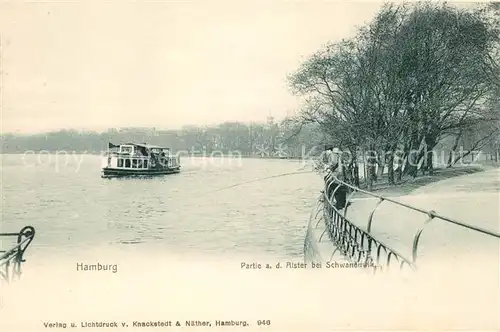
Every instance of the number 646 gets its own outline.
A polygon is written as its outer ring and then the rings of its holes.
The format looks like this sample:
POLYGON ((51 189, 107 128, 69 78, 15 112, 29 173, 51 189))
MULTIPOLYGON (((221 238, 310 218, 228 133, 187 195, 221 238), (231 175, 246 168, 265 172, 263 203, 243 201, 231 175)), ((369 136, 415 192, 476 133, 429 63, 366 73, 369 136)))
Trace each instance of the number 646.
POLYGON ((257 325, 269 325, 271 324, 270 320, 258 320, 257 323, 257 325))

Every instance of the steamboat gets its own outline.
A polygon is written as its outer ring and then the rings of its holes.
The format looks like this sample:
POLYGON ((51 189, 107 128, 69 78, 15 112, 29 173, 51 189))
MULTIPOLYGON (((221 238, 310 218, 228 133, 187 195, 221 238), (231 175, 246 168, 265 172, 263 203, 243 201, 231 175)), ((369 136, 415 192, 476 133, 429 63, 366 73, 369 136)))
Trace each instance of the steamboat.
POLYGON ((105 178, 122 177, 151 176, 180 173, 180 164, 178 156, 172 155, 170 148, 151 145, 145 143, 141 144, 130 143, 117 145, 108 142, 108 150, 103 161, 103 165, 101 173, 101 177, 105 178))

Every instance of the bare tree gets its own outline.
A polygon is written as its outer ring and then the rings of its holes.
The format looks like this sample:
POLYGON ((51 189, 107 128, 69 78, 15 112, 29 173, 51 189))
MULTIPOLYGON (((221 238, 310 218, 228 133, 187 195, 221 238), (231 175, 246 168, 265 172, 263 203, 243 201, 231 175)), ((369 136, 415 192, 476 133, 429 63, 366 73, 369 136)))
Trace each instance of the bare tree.
MULTIPOLYGON (((381 171, 387 166, 389 182, 394 183, 394 158, 396 150, 403 151, 402 159, 406 160, 405 173, 416 176, 419 163, 423 171, 433 172, 433 154, 425 151, 431 151, 444 136, 488 121, 487 113, 477 110, 483 101, 491 97, 494 87, 491 81, 498 74, 494 50, 499 40, 498 27, 493 19, 486 19, 487 10, 460 10, 451 6, 426 3, 414 5, 385 5, 369 25, 360 29, 355 37, 328 45, 309 58, 289 80, 295 94, 306 96, 306 106, 302 112, 304 119, 318 124, 321 130, 331 135, 331 141, 338 143, 355 155, 358 150, 366 151, 368 158, 366 177, 369 188, 376 179, 375 162, 381 171)), ((485 135, 493 135, 485 130, 485 135)), ((482 142, 488 139, 477 138, 482 142)))

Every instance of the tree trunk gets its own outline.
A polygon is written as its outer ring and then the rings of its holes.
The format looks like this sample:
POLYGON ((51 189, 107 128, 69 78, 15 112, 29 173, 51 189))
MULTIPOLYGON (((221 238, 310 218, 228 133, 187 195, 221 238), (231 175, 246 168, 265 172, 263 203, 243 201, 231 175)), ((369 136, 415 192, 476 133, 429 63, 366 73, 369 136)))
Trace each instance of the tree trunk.
POLYGON ((354 165, 354 185, 357 187, 359 187, 360 183, 359 174, 359 167, 357 161, 356 161, 354 165))
POLYGON ((393 156, 393 166, 395 178, 395 183, 400 183, 402 179, 403 167, 404 161, 403 156, 399 153, 393 156))
POLYGON ((457 151, 456 150, 458 147, 459 142, 462 135, 462 131, 460 131, 458 135, 456 137, 448 158, 447 165, 446 167, 448 168, 452 167, 453 154, 457 151))
POLYGON ((373 151, 373 149, 371 149, 369 153, 367 167, 367 177, 368 175, 367 183, 368 189, 370 192, 373 188, 373 183, 376 176, 375 169, 376 161, 376 157, 373 151))
POLYGON ((488 135, 483 137, 474 143, 472 146, 466 153, 462 154, 454 159, 451 163, 451 165, 457 164, 456 163, 460 160, 461 160, 470 154, 472 155, 472 163, 474 160, 474 153, 476 149, 480 149, 490 142, 494 134, 497 133, 497 129, 488 135))
POLYGON ((376 175, 376 179, 381 178, 383 174, 385 166, 385 160, 381 159, 377 162, 378 167, 376 175))
POLYGON ((395 170, 395 183, 400 183, 402 180, 402 168, 400 167, 395 170))
POLYGON ((417 175, 418 169, 418 163, 421 158, 421 156, 416 151, 412 151, 412 152, 408 154, 406 161, 405 170, 405 174, 412 176, 414 178, 416 178, 418 174, 417 175))
POLYGON ((368 175, 367 168, 368 168, 367 164, 367 160, 365 155, 363 152, 363 172, 364 180, 367 184, 368 179, 368 175))
POLYGON ((392 152, 388 157, 387 168, 388 166, 388 183, 390 184, 394 184, 394 157, 392 152))
POLYGON ((352 149, 350 165, 350 173, 353 186, 354 185, 358 187, 359 187, 359 172, 358 159, 356 149, 352 149))
POLYGON ((406 161, 405 162, 404 173, 413 177, 413 178, 417 177, 418 167, 418 162, 421 157, 419 156, 420 152, 416 150, 420 145, 420 141, 416 135, 414 135, 409 143, 405 148, 406 161))
POLYGON ((427 165, 426 166, 428 173, 430 176, 434 175, 433 160, 433 155, 432 150, 431 152, 427 152, 426 161, 427 165))
POLYGON ((428 175, 433 175, 434 173, 433 162, 433 152, 434 148, 437 144, 437 135, 433 134, 429 134, 425 139, 424 158, 422 167, 423 171, 427 171, 428 175))

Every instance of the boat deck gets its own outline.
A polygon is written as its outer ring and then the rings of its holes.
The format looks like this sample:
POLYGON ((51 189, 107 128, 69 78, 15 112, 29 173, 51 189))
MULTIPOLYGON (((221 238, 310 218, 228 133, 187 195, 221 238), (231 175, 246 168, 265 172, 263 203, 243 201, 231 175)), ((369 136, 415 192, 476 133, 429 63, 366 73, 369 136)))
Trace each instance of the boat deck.
POLYGON ((180 171, 180 167, 176 167, 178 168, 164 169, 153 170, 151 169, 123 169, 107 168, 103 168, 101 178, 127 177, 145 177, 163 175, 179 173, 180 171))

